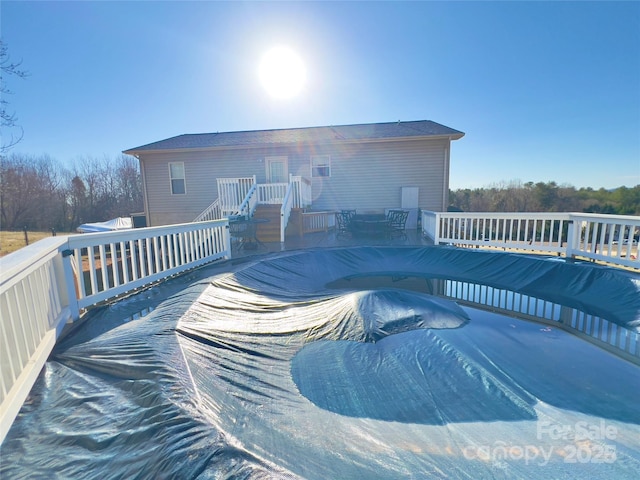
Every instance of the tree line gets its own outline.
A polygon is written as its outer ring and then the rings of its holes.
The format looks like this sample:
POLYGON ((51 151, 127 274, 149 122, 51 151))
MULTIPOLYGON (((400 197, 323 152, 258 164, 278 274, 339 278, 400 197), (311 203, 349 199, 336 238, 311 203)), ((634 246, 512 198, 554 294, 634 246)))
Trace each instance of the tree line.
MULTIPOLYGON (((143 210, 143 193, 138 161, 134 157, 123 155, 112 158, 83 157, 69 167, 62 165, 47 155, 37 156, 11 154, 0 156, 0 229, 5 230, 20 230, 24 228, 42 231, 72 232, 82 223, 105 221, 120 216, 127 216, 143 210)), ((481 188, 450 190, 450 210, 473 212, 576 212, 630 215, 640 215, 640 186, 611 189, 576 188, 569 185, 559 185, 554 181, 540 183, 512 181, 481 188)))
POLYGON ((451 190, 449 197, 450 211, 482 212, 573 212, 596 213, 626 215, 640 215, 640 184, 630 188, 624 187, 609 190, 602 188, 595 190, 591 188, 576 188, 569 185, 559 185, 555 182, 524 183, 517 181, 499 183, 498 184, 483 188, 451 190))
POLYGON ((47 155, 37 156, 12 154, 0 156, 0 226, 2 230, 20 230, 24 228, 34 231, 47 231, 53 229, 58 232, 73 232, 79 224, 104 221, 121 216, 126 216, 143 210, 143 194, 138 162, 134 157, 123 155, 113 158, 103 158, 83 157, 67 168, 47 155))

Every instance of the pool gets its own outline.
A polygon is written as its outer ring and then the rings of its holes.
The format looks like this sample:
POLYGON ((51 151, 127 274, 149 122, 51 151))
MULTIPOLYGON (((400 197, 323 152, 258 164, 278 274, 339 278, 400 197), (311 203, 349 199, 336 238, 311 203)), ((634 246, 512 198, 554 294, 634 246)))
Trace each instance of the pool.
POLYGON ((640 367, 635 361, 640 323, 640 276, 622 270, 550 258, 439 247, 356 247, 288 252, 205 267, 95 311, 57 346, 3 444, 0 473, 8 478, 33 476, 77 478, 637 478, 640 467, 640 412, 636 405, 640 386, 640 367))

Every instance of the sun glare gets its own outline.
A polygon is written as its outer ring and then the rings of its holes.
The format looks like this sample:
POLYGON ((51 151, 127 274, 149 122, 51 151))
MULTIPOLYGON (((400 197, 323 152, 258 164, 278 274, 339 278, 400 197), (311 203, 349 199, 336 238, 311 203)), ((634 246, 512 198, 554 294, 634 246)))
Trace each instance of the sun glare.
POLYGON ((294 51, 287 47, 283 46, 271 48, 262 58, 259 68, 260 81, 271 97, 283 99, 293 97, 300 93, 304 85, 306 78, 306 72, 304 64, 301 59, 294 51))

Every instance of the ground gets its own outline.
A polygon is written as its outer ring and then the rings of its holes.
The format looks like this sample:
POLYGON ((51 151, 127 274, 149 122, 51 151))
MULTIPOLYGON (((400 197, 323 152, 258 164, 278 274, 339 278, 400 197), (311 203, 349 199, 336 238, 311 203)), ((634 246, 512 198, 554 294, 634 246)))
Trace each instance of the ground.
MULTIPOLYGON (((22 231, 0 231, 0 256, 4 256, 17 250, 27 245, 25 241, 25 233, 22 231)), ((51 236, 51 232, 42 232, 28 231, 27 236, 29 244, 35 243, 37 241, 47 237, 51 236)))

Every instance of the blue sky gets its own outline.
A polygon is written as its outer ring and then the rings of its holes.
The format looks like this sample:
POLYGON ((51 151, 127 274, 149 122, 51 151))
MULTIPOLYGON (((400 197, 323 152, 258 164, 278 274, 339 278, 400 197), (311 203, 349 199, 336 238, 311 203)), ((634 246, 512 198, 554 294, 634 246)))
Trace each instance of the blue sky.
POLYGON ((116 157, 122 150, 185 133, 265 129, 429 119, 465 132, 466 136, 452 144, 451 188, 472 188, 513 181, 553 181, 578 187, 609 188, 640 185, 640 2, 143 2, 19 2, 3 0, 0 6, 1 33, 13 60, 22 60, 22 67, 31 74, 26 80, 6 79, 12 94, 6 98, 24 130, 24 139, 10 152, 50 156, 67 164, 84 157, 116 157), (284 100, 269 97, 258 80, 258 62, 269 46, 287 44, 304 60, 308 79, 300 95, 284 100))

